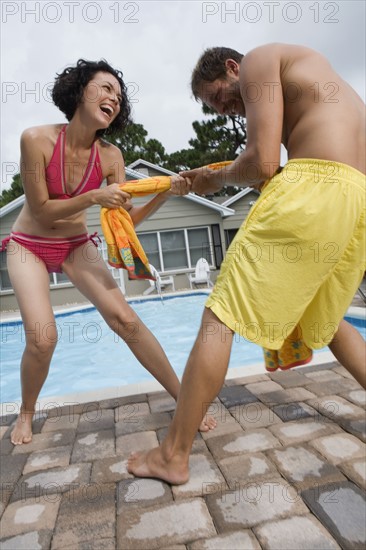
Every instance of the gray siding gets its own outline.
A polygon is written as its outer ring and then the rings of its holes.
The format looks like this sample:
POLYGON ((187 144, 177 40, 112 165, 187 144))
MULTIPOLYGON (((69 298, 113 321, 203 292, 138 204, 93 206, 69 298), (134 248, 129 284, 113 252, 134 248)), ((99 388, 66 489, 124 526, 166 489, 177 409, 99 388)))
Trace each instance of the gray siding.
POLYGON ((258 194, 254 192, 251 192, 246 195, 229 206, 235 210, 235 215, 228 217, 223 220, 223 225, 224 229, 239 229, 239 228, 247 217, 249 212, 251 208, 250 202, 255 201, 259 198, 258 194))
POLYGON ((0 230, 0 239, 2 240, 9 235, 9 234, 14 223, 20 212, 22 207, 19 207, 11 212, 7 215, 2 218, 1 217, 0 230))

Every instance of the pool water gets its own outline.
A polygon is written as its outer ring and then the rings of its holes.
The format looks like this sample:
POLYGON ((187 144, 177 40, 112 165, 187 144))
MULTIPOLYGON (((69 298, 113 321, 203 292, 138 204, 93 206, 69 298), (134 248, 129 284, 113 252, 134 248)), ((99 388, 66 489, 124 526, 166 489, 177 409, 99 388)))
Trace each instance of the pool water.
MULTIPOLYGON (((58 342, 51 364, 49 374, 41 393, 41 397, 57 396, 79 392, 89 391, 153 380, 152 376, 138 362, 126 344, 113 333, 96 310, 90 309, 72 313, 56 315, 58 342)), ((196 294, 160 300, 149 300, 130 302, 135 311, 160 342, 178 376, 182 374, 198 331, 207 294, 196 294)), ((20 401, 20 392, 19 367, 25 343, 24 329, 21 323, 13 324, 6 323, 1 326, 1 402, 20 401)), ((238 367, 263 361, 262 348, 235 335, 229 367, 238 367)), ((45 326, 42 331, 48 331, 45 326)))

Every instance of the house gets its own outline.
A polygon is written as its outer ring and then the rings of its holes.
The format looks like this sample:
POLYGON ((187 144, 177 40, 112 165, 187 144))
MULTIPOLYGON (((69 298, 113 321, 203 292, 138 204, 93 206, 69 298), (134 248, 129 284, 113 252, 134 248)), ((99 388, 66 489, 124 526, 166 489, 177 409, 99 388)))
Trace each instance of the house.
MULTIPOLYGON (((207 259, 213 272, 211 280, 215 279, 228 246, 236 232, 247 215, 252 203, 258 198, 258 192, 247 187, 233 197, 218 197, 212 200, 192 194, 181 197, 173 197, 148 219, 142 222, 137 229, 138 236, 151 264, 163 275, 174 275, 175 289, 189 288, 187 273, 193 273, 197 259, 203 257, 207 259)), ((50 277, 51 301, 53 305, 60 305, 85 302, 85 298, 79 292, 68 280, 65 274, 53 273, 50 277)), ((17 303, 10 282, 6 265, 6 252, 0 252, 0 285, 1 311, 17 309, 17 303)), ((174 173, 143 160, 137 160, 126 168, 126 180, 139 179, 157 175, 174 175, 174 173)), ((23 195, 0 209, 0 240, 8 236, 11 228, 25 200, 23 195)), ((109 268, 126 296, 142 294, 149 286, 148 280, 129 281, 125 270, 109 268)), ((100 206, 94 206, 87 210, 87 221, 89 233, 97 231, 102 240, 101 249, 104 258, 106 258, 106 248, 99 220, 100 206)), ((150 197, 132 199, 136 205, 145 203, 150 197)))

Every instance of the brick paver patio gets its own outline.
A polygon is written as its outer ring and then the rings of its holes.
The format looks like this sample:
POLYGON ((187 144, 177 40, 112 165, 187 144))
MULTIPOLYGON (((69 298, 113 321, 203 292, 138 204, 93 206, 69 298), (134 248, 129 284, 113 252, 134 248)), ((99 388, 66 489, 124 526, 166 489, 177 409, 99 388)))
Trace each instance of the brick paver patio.
POLYGON ((173 487, 157 480, 136 480, 126 471, 126 460, 132 450, 153 448, 162 439, 171 420, 174 402, 165 392, 159 392, 56 408, 38 413, 32 444, 13 447, 8 438, 16 415, 1 417, 1 549, 135 550, 268 549, 364 549, 366 544, 366 524, 365 491, 366 486, 365 421, 366 393, 337 362, 321 366, 302 367, 286 373, 280 372, 229 380, 210 409, 219 422, 216 431, 197 435, 190 460, 191 479, 185 486, 173 487))

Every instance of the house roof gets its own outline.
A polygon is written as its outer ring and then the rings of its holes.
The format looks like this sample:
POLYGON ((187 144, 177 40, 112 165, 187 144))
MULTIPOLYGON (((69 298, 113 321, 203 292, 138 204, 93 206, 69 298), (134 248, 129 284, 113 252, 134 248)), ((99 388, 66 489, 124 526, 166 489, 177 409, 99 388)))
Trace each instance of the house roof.
POLYGON ((177 173, 161 167, 158 165, 149 162, 143 159, 138 159, 127 166, 130 169, 135 169, 136 167, 137 166, 142 165, 148 168, 150 168, 158 171, 162 173, 162 174, 171 175, 177 175, 177 173))
MULTIPOLYGON (((196 203, 207 207, 219 212, 222 217, 231 216, 235 214, 234 210, 223 205, 217 204, 203 197, 201 197, 190 192, 189 194, 182 197, 196 203)), ((0 218, 1 218, 23 205, 25 201, 25 194, 15 199, 0 209, 0 218)), ((134 179, 146 179, 148 176, 133 169, 133 165, 137 165, 139 161, 136 161, 127 167, 126 168, 126 175, 134 179)), ((141 161, 142 162, 167 175, 177 175, 176 173, 169 171, 147 162, 148 161, 141 161)))
POLYGON ((253 192, 258 195, 260 194, 257 190, 252 188, 253 187, 247 187, 243 189, 240 192, 235 195, 232 196, 221 204, 226 207, 230 206, 235 202, 251 192, 253 192))

